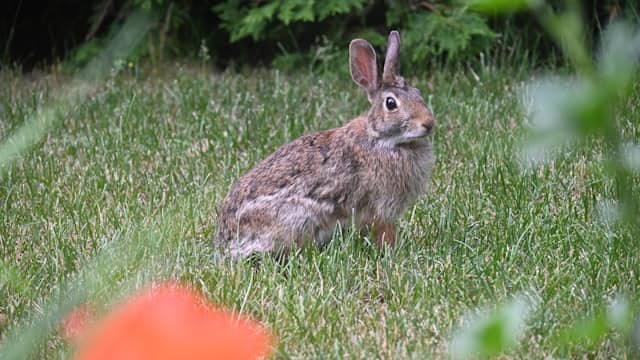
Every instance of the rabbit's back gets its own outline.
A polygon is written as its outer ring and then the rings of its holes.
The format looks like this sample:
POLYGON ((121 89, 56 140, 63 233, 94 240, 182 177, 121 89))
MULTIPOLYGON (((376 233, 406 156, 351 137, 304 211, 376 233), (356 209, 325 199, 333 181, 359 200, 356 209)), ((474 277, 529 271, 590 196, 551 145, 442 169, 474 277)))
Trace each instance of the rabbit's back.
POLYGON ((220 245, 230 245, 231 252, 243 256, 255 251, 272 251, 276 247, 290 248, 298 246, 304 241, 324 242, 329 237, 336 221, 348 216, 347 209, 353 208, 353 193, 358 187, 358 175, 361 163, 352 149, 352 144, 341 136, 337 128, 303 136, 281 147, 244 175, 233 185, 221 206, 218 215, 218 227, 217 238, 220 245))

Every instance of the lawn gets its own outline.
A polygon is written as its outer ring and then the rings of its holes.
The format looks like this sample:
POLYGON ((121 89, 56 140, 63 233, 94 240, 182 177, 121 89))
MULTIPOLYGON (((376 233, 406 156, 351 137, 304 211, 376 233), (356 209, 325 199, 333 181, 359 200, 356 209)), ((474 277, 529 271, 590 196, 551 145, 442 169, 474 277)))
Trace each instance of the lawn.
MULTIPOLYGON (((212 247, 217 208, 233 181, 279 146, 303 134, 337 126, 369 108, 365 94, 346 76, 288 75, 272 71, 214 73, 197 66, 177 65, 113 75, 74 106, 57 109, 53 128, 31 150, 0 173, 0 259, 7 265, 0 289, 0 335, 6 339, 27 318, 37 319, 61 303, 91 302, 103 306, 117 301, 126 292, 158 279, 175 279, 193 285, 212 301, 250 315, 267 325, 278 338, 276 358, 446 358, 455 330, 467 325, 474 310, 488 311, 518 295, 533 304, 522 341, 504 353, 509 357, 577 357, 587 353, 599 358, 631 357, 624 338, 612 331, 592 345, 571 343, 559 346, 557 339, 564 330, 604 309, 617 295, 625 293, 635 307, 640 288, 640 244, 629 229, 606 221, 602 204, 615 197, 613 183, 605 177, 602 143, 590 141, 584 146, 564 149, 553 161, 538 168, 525 168, 518 162, 528 122, 519 102, 524 84, 543 73, 529 69, 461 68, 435 71, 429 77, 409 78, 424 94, 438 121, 434 138, 437 160, 429 192, 400 221, 399 243, 391 251, 381 251, 346 225, 325 249, 307 248, 283 261, 267 257, 259 261, 233 263, 217 260, 212 247)), ((6 70, 0 76, 0 137, 2 141, 64 94, 68 79, 54 74, 28 78, 6 70)), ((640 139, 640 85, 636 83, 631 97, 620 114, 626 139, 640 139)), ((73 350, 51 331, 35 357, 64 358, 73 350)))

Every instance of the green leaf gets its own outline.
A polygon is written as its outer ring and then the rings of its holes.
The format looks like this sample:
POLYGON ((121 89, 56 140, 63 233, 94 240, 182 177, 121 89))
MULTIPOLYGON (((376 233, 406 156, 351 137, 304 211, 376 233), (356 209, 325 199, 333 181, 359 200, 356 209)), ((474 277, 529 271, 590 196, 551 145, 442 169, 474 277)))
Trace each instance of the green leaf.
POLYGON ((589 79, 574 79, 561 77, 546 79, 536 83, 531 83, 524 89, 523 103, 527 104, 526 108, 531 127, 528 142, 522 155, 525 165, 538 165, 549 160, 550 151, 576 141, 589 135, 596 134, 601 135, 605 133, 610 125, 608 121, 611 108, 611 94, 604 86, 589 79))
POLYGON ((638 67, 640 56, 640 29, 632 27, 630 24, 623 22, 615 22, 606 29, 603 39, 603 44, 599 53, 598 70, 601 77, 606 84, 615 91, 617 89, 624 91, 629 85, 633 79, 633 74, 638 67))
POLYGON ((532 306, 522 298, 518 298, 501 305, 492 313, 484 317, 478 317, 472 320, 469 326, 456 332, 451 342, 452 354, 454 358, 467 358, 474 355, 480 355, 489 356, 498 354, 519 342, 526 328, 526 322, 532 306))
POLYGON ((612 302, 606 309, 600 309, 593 315, 577 322, 559 334, 555 341, 560 346, 565 346, 578 343, 590 346, 596 346, 605 335, 614 330, 618 331, 625 335, 629 334, 632 327, 633 319, 633 314, 627 298, 619 297, 612 302))
POLYGON ((640 173, 640 145, 628 143, 629 144, 623 144, 622 148, 621 153, 623 157, 623 164, 627 170, 637 173, 640 173))

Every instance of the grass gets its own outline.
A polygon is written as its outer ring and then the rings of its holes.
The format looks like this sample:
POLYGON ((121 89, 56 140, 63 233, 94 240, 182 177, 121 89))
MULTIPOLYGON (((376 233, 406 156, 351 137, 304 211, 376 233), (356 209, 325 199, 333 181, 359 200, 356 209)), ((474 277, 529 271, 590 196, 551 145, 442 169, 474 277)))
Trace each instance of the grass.
MULTIPOLYGON (((552 163, 536 169, 523 169, 517 161, 527 122, 518 104, 521 85, 536 75, 535 71, 485 69, 476 75, 464 69, 443 71, 412 82, 422 89, 438 120, 435 142, 437 160, 430 193, 409 209, 400 223, 400 243, 391 251, 380 251, 348 228, 322 250, 307 248, 283 263, 267 257, 258 264, 216 262, 211 244, 215 228, 216 209, 233 181, 279 146, 305 133, 337 126, 367 109, 366 97, 345 77, 288 76, 272 71, 215 74, 184 66, 159 68, 140 78, 128 73, 112 76, 84 101, 58 113, 57 126, 29 152, 0 175, 0 258, 11 270, 0 285, 0 333, 10 344, 12 331, 20 329, 21 319, 36 318, 58 303, 88 301, 104 305, 115 302, 129 290, 159 279, 176 279, 194 285, 211 300, 257 318, 273 330, 278 339, 276 358, 403 358, 446 357, 452 335, 477 307, 488 310, 518 294, 536 303, 520 345, 504 353, 509 357, 575 357, 585 354, 600 358, 622 358, 632 356, 624 338, 612 331, 592 345, 574 342, 561 347, 556 340, 564 330, 599 311, 621 292, 628 295, 635 307, 640 288, 640 245, 629 229, 602 221, 599 203, 614 196, 613 183, 604 176, 602 144, 596 142, 563 151, 552 163)), ((7 139, 19 126, 60 95, 66 80, 53 75, 32 81, 12 72, 3 72, 0 93, 0 139, 7 139)), ((640 85, 635 84, 632 96, 620 115, 626 139, 640 139, 640 85)), ((38 357, 65 358, 73 350, 51 331, 37 351, 38 357)))

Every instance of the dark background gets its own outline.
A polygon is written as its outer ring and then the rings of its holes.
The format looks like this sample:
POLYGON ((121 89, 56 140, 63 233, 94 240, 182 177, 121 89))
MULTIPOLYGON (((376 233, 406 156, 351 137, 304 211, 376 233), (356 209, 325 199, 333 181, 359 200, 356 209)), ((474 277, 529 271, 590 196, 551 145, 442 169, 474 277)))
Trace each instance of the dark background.
MULTIPOLYGON (((476 53, 511 43, 526 49, 542 62, 554 58, 555 48, 551 40, 543 35, 536 20, 531 15, 523 14, 500 17, 472 14, 456 1, 394 1, 368 0, 350 1, 361 5, 321 18, 322 2, 316 1, 313 20, 292 20, 285 22, 274 16, 264 23, 257 36, 247 35, 238 39, 232 39, 233 33, 225 23, 224 16, 235 15, 231 24, 238 24, 251 11, 275 3, 282 9, 289 4, 287 0, 222 1, 116 0, 85 1, 79 0, 36 1, 32 0, 6 0, 0 6, 0 63, 18 65, 24 70, 64 61, 79 65, 99 48, 102 40, 122 22, 131 11, 142 10, 154 14, 158 21, 150 36, 162 38, 161 47, 155 55, 143 49, 137 56, 143 58, 153 56, 165 59, 188 57, 198 58, 203 43, 207 48, 215 65, 224 67, 230 64, 268 65, 278 58, 277 64, 284 66, 317 61, 318 49, 324 46, 332 51, 343 50, 350 38, 362 35, 381 48, 389 28, 398 28, 413 44, 422 60, 426 59, 447 62, 466 61, 476 53), (469 40, 461 45, 448 38, 452 34, 441 28, 444 23, 426 24, 433 19, 443 19, 458 21, 469 29, 469 40), (480 19, 494 35, 484 34, 480 23, 473 25, 459 14, 480 19), (424 36, 421 31, 430 27, 434 31, 424 36), (223 15, 220 6, 231 10, 223 15)), ((595 39, 601 29, 614 18, 624 17, 638 20, 638 7, 637 1, 609 0, 589 0, 583 2, 584 17, 589 25, 588 35, 595 39)), ((549 1, 553 6, 562 11, 562 1, 549 1)), ((159 44, 156 38, 150 41, 159 44)))

